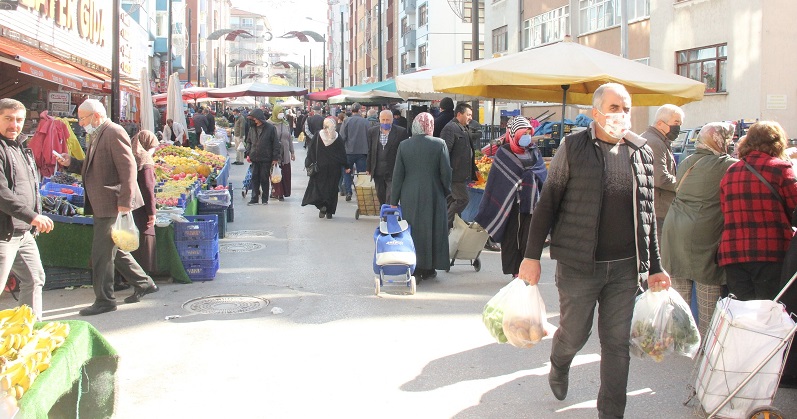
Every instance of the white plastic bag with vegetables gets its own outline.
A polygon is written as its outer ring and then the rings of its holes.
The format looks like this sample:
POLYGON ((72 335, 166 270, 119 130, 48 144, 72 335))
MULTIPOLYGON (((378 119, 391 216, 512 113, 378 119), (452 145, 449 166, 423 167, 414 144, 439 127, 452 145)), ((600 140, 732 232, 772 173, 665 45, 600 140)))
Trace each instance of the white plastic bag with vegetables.
POLYGON ((638 297, 634 307, 630 337, 631 353, 640 358, 650 358, 657 362, 662 361, 667 354, 674 353, 692 358, 696 355, 700 345, 700 336, 689 306, 673 287, 666 290, 655 292, 648 290, 638 297))
POLYGON ((546 334, 544 327, 546 320, 545 306, 537 286, 531 286, 517 278, 501 289, 486 305, 483 312, 483 322, 494 338, 500 343, 507 343, 520 348, 530 348, 539 342, 546 334))
POLYGON ((111 233, 112 239, 119 249, 124 251, 131 252, 137 250, 139 246, 139 231, 136 226, 131 212, 123 213, 119 212, 116 221, 112 228, 111 233))

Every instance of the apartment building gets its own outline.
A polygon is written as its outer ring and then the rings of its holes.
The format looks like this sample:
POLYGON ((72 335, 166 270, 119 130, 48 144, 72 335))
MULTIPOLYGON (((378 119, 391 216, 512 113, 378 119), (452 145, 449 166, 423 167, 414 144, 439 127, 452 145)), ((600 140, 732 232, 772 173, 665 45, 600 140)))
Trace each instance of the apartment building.
POLYGON ((267 81, 269 73, 269 61, 264 44, 265 40, 271 39, 270 26, 266 16, 256 13, 236 8, 229 8, 229 28, 235 30, 243 30, 255 37, 237 36, 233 41, 226 41, 227 53, 225 64, 227 72, 227 85, 235 85, 255 81, 267 81))
MULTIPOLYGON (((427 68, 438 68, 471 60, 473 32, 471 21, 472 1, 422 0, 398 0, 398 36, 399 74, 405 74, 427 68)), ((484 22, 484 1, 479 1, 479 21, 484 22)), ((480 33, 480 43, 484 42, 480 33)))

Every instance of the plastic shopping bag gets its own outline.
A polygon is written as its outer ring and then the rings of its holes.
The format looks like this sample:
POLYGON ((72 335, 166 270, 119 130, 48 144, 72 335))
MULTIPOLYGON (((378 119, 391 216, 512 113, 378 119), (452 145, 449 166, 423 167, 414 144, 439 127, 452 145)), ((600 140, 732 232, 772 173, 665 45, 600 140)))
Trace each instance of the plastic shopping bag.
POLYGON ((116 221, 111 231, 112 240, 120 250, 131 252, 137 250, 139 246, 139 231, 134 222, 131 211, 126 213, 118 213, 116 221))
POLYGON ((280 165, 279 164, 272 167, 271 180, 272 183, 280 183, 282 180, 282 173, 280 165))
POLYGON ((631 353, 641 358, 650 358, 657 362, 663 360, 665 355, 673 353, 694 358, 700 346, 700 336, 689 306, 673 287, 663 291, 655 292, 648 290, 637 298, 632 319, 631 334, 631 353))
POLYGON ((546 334, 544 326, 547 318, 543 301, 537 286, 531 286, 517 278, 501 289, 486 305, 481 318, 490 333, 499 343, 507 343, 520 348, 529 348, 540 342, 546 334))
POLYGON ((239 152, 245 152, 246 150, 245 145, 243 141, 241 141, 237 147, 236 151, 237 150, 239 152))

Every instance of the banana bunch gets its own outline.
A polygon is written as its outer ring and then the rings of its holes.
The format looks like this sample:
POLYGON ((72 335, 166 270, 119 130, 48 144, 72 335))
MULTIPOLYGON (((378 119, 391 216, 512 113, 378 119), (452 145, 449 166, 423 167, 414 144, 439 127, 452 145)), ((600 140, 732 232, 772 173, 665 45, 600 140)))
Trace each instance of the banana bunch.
POLYGON ((17 308, 0 311, 0 390, 13 397, 20 399, 38 375, 49 367, 53 351, 64 343, 69 333, 69 324, 50 322, 35 331, 33 328, 35 317, 30 307, 25 304, 17 308))

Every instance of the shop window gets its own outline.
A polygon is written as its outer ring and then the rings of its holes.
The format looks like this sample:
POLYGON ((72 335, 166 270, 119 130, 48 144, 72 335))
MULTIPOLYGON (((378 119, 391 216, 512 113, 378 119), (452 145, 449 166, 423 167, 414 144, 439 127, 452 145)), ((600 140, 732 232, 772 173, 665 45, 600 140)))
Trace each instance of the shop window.
POLYGON ((705 83, 706 87, 705 93, 726 92, 726 80, 727 44, 717 45, 686 50, 676 52, 678 74, 705 83))

